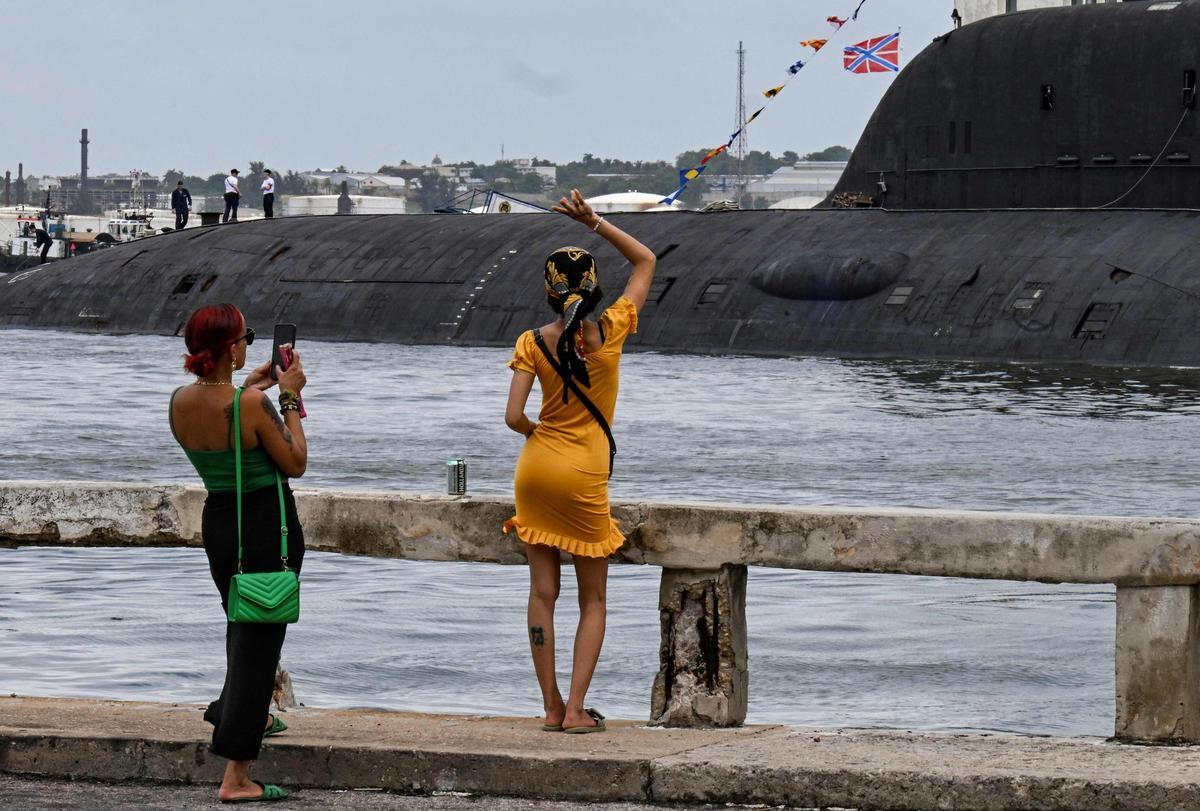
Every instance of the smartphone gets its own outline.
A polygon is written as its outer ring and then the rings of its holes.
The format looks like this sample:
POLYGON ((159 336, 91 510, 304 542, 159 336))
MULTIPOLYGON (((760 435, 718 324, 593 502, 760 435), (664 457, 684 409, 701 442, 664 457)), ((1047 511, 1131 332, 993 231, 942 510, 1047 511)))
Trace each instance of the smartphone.
POLYGON ((296 338, 296 324, 275 324, 273 338, 271 369, 271 380, 278 380, 277 369, 286 369, 290 362, 290 357, 285 359, 280 352, 280 345, 290 344, 294 345, 296 338))

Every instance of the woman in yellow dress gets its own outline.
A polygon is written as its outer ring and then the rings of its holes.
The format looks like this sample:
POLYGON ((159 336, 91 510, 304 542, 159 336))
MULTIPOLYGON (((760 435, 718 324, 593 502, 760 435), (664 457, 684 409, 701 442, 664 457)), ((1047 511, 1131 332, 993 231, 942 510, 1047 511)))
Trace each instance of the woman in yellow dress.
POLYGON ((585 249, 569 247, 556 250, 545 262, 545 282, 548 302, 559 318, 519 337, 509 367, 514 370, 506 411, 506 425, 527 438, 515 469, 516 515, 505 524, 505 532, 514 532, 525 544, 532 579, 528 607, 528 626, 532 656, 545 707, 544 730, 583 733, 604 730, 603 716, 583 704, 597 663, 605 632, 607 559, 625 540, 610 514, 607 485, 615 450, 610 427, 617 399, 619 362, 626 337, 637 330, 638 314, 646 299, 657 259, 647 247, 595 213, 576 189, 553 209, 577 221, 612 244, 633 266, 624 294, 595 321, 586 320, 602 299, 595 262, 585 249), (553 613, 560 586, 560 553, 571 553, 579 591, 580 619, 576 634, 569 697, 564 703, 556 679, 553 613), (535 377, 541 386, 542 406, 537 424, 529 420, 524 412, 535 377))

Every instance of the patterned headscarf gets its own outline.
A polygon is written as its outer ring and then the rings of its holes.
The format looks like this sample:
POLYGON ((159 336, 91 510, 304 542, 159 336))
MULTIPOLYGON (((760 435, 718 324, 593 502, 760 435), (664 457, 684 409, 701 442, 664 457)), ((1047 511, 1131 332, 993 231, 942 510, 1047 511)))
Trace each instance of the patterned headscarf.
POLYGON ((590 379, 584 358, 579 346, 581 328, 583 317, 580 310, 598 284, 595 260, 588 251, 577 247, 564 247, 557 250, 546 260, 545 273, 545 285, 548 295, 562 302, 564 327, 556 348, 564 384, 563 393, 563 403, 568 401, 569 384, 572 378, 577 378, 583 386, 590 386, 590 379))

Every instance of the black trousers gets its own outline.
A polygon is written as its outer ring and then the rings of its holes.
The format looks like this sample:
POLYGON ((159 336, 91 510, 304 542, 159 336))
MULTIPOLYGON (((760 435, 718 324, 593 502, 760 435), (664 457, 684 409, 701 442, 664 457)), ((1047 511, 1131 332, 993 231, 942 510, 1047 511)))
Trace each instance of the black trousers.
POLYGON ((50 249, 52 243, 43 243, 40 252, 40 260, 39 264, 47 262, 47 256, 50 249))
POLYGON ((237 211, 240 200, 240 195, 236 193, 230 192, 224 195, 225 206, 223 222, 237 221, 237 211))
MULTIPOLYGON (((274 688, 275 676, 287 627, 283 624, 247 623, 227 623, 226 638, 227 670, 221 696, 207 707, 203 718, 214 726, 210 752, 232 760, 252 760, 258 757, 274 688)), ((278 491, 272 486, 243 494, 243 572, 275 571, 280 568, 278 491)), ((234 493, 208 493, 202 517, 202 535, 212 577, 220 593, 222 609, 227 607, 230 580, 237 570, 237 542, 236 497, 234 493)), ((289 567, 299 572, 304 557, 304 539, 290 488, 285 483, 284 490, 287 515, 289 567)))
POLYGON ((263 207, 266 218, 273 218, 274 193, 268 193, 263 195, 263 207))
POLYGON ((180 230, 185 227, 189 218, 188 210, 175 210, 175 230, 180 230))

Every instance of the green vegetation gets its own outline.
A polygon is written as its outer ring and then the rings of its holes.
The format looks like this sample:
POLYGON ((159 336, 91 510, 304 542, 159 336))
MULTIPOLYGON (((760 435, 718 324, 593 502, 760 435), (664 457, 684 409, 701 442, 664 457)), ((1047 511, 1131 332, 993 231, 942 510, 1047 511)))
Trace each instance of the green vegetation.
MULTIPOLYGON (((770 151, 752 150, 746 154, 744 161, 744 173, 752 175, 767 175, 784 166, 791 166, 801 158, 793 151, 789 150, 777 157, 772 155, 770 151)), ((736 158, 725 152, 708 162, 706 172, 713 174, 733 174, 737 172, 736 158)), ((697 167, 709 150, 705 149, 681 153, 676 159, 681 168, 697 167)))
POLYGON ((838 145, 829 147, 821 151, 809 153, 803 156, 802 160, 807 161, 849 161, 851 154, 851 150, 843 146, 838 145))
POLYGON ((434 170, 428 170, 423 172, 415 178, 419 183, 419 187, 412 192, 409 198, 414 203, 417 212, 429 213, 440 207, 446 206, 457 196, 455 191, 456 183, 450 178, 444 177, 434 170))

